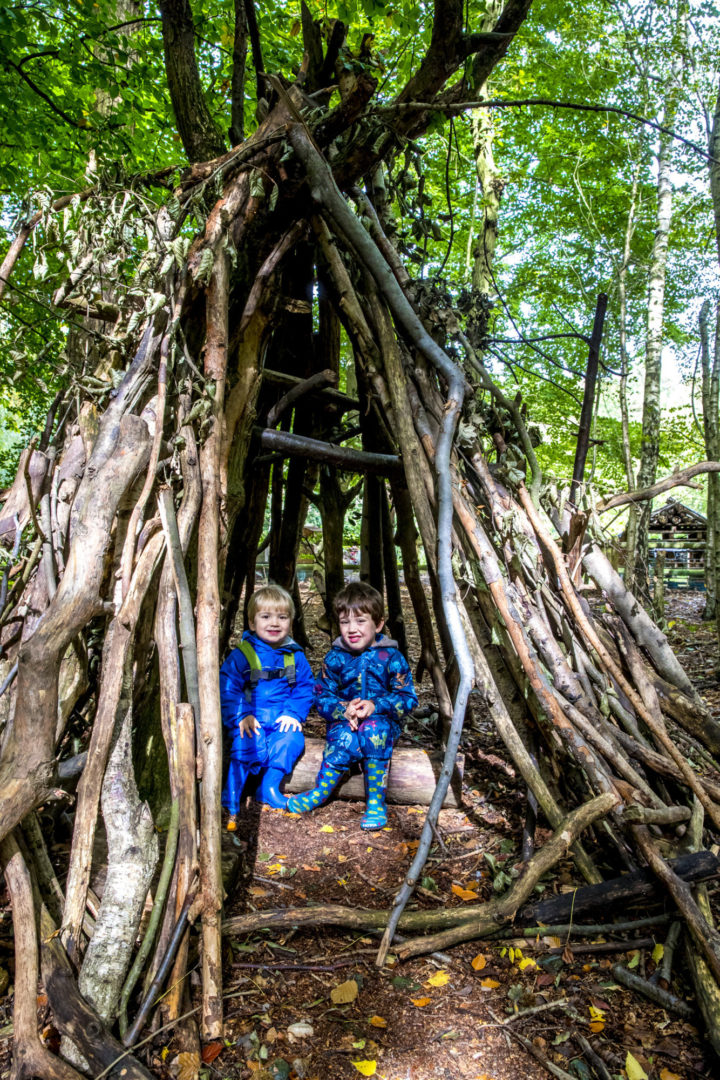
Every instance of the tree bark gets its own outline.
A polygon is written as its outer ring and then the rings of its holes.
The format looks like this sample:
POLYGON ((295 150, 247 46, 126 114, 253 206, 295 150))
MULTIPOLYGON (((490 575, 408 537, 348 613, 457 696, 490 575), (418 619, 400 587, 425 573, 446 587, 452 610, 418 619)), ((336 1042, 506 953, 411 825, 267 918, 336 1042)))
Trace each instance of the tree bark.
POLYGON ((192 12, 189 0, 159 0, 162 22, 163 42, 168 85, 180 137, 189 162, 203 161, 220 156, 226 149, 224 141, 212 118, 203 94, 195 50, 195 30, 192 12))
MULTIPOLYGON (((402 805, 429 805, 442 765, 442 755, 415 748, 397 747, 393 753, 389 774, 388 799, 391 803, 402 805)), ((284 785, 285 793, 293 793, 305 791, 312 786, 321 764, 324 741, 306 737, 304 751, 284 785)), ((454 767, 450 785, 443 802, 443 807, 456 807, 462 805, 462 781, 464 769, 464 755, 459 754, 454 767)), ((364 783, 361 774, 352 774, 341 783, 336 790, 335 796, 350 800, 364 800, 364 783)))
MULTIPOLYGON (((657 194, 656 227, 649 273, 641 454, 637 479, 638 487, 645 488, 655 483, 659 454, 661 419, 661 382, 665 286, 669 237, 672 218, 673 183, 672 179, 671 140, 667 134, 661 134, 657 162, 657 194)), ((662 121, 663 129, 673 129, 678 106, 687 47, 687 0, 677 0, 674 62, 669 76, 662 121)), ((637 545, 637 585, 644 595, 648 595, 648 530, 652 503, 644 503, 639 515, 637 545)))
POLYGON ((219 516, 222 493, 220 485, 220 461, 228 337, 228 257, 223 253, 216 257, 207 297, 207 332, 204 374, 214 385, 211 431, 200 452, 203 495, 199 526, 197 616, 197 640, 200 705, 200 732, 199 749, 202 762, 202 782, 200 804, 200 866, 202 929, 202 1030, 205 1039, 222 1037, 222 955, 220 933, 222 898, 220 826, 220 803, 222 772, 222 730, 220 706, 218 638, 220 604, 218 574, 219 516))

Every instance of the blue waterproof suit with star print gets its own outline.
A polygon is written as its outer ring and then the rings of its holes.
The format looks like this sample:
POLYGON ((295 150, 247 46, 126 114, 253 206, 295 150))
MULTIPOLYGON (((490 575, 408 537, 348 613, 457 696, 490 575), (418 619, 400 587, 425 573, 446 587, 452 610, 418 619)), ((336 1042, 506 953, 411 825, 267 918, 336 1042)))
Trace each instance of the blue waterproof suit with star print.
POLYGON ((364 759, 386 762, 390 759, 393 747, 402 731, 402 720, 418 703, 408 662, 398 649, 396 642, 379 633, 370 647, 357 654, 349 652, 341 638, 337 638, 324 660, 321 673, 315 685, 314 705, 327 724, 324 761, 339 770, 344 770, 352 763, 364 759), (344 715, 348 703, 355 698, 372 700, 376 711, 353 732, 344 715))

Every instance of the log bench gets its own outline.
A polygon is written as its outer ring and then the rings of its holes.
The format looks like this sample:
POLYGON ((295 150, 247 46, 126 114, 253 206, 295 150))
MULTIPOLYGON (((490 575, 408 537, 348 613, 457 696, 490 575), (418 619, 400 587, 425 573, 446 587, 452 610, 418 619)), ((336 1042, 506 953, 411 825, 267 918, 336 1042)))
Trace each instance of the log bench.
MULTIPOLYGON (((390 803, 409 805, 429 805, 442 765, 443 754, 412 747, 396 747, 391 758, 387 798, 390 803)), ((325 744, 323 739, 306 738, 304 751, 284 785, 285 794, 295 794, 312 789, 319 769, 325 744)), ((335 797, 356 801, 364 801, 365 796, 363 776, 358 766, 354 766, 351 772, 335 790, 335 797)), ((443 804, 445 808, 459 807, 462 802, 462 780, 464 768, 464 755, 458 754, 450 784, 443 804)))

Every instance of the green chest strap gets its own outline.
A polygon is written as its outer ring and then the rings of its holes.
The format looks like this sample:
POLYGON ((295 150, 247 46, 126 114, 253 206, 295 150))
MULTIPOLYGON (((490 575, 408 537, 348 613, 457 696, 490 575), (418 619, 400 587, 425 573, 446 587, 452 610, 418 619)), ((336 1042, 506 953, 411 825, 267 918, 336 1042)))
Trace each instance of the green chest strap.
POLYGON ((283 668, 263 668, 261 662, 253 645, 249 641, 243 640, 238 647, 247 660, 249 667, 249 681, 245 688, 245 699, 250 704, 252 700, 252 692, 260 680, 268 680, 280 678, 286 678, 289 686, 294 687, 296 680, 296 668, 294 654, 283 652, 283 668))

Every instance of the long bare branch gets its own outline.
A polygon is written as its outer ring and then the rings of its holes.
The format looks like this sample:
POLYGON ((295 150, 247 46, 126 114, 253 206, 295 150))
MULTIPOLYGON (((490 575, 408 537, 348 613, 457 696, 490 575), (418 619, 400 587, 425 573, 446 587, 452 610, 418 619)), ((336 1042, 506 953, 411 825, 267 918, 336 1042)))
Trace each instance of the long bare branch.
POLYGON ((648 487, 630 492, 620 492, 606 498, 598 506, 599 512, 605 512, 623 505, 632 504, 649 500, 664 492, 679 486, 697 486, 690 483, 693 477, 700 474, 720 472, 720 462, 704 461, 678 471, 648 487))

